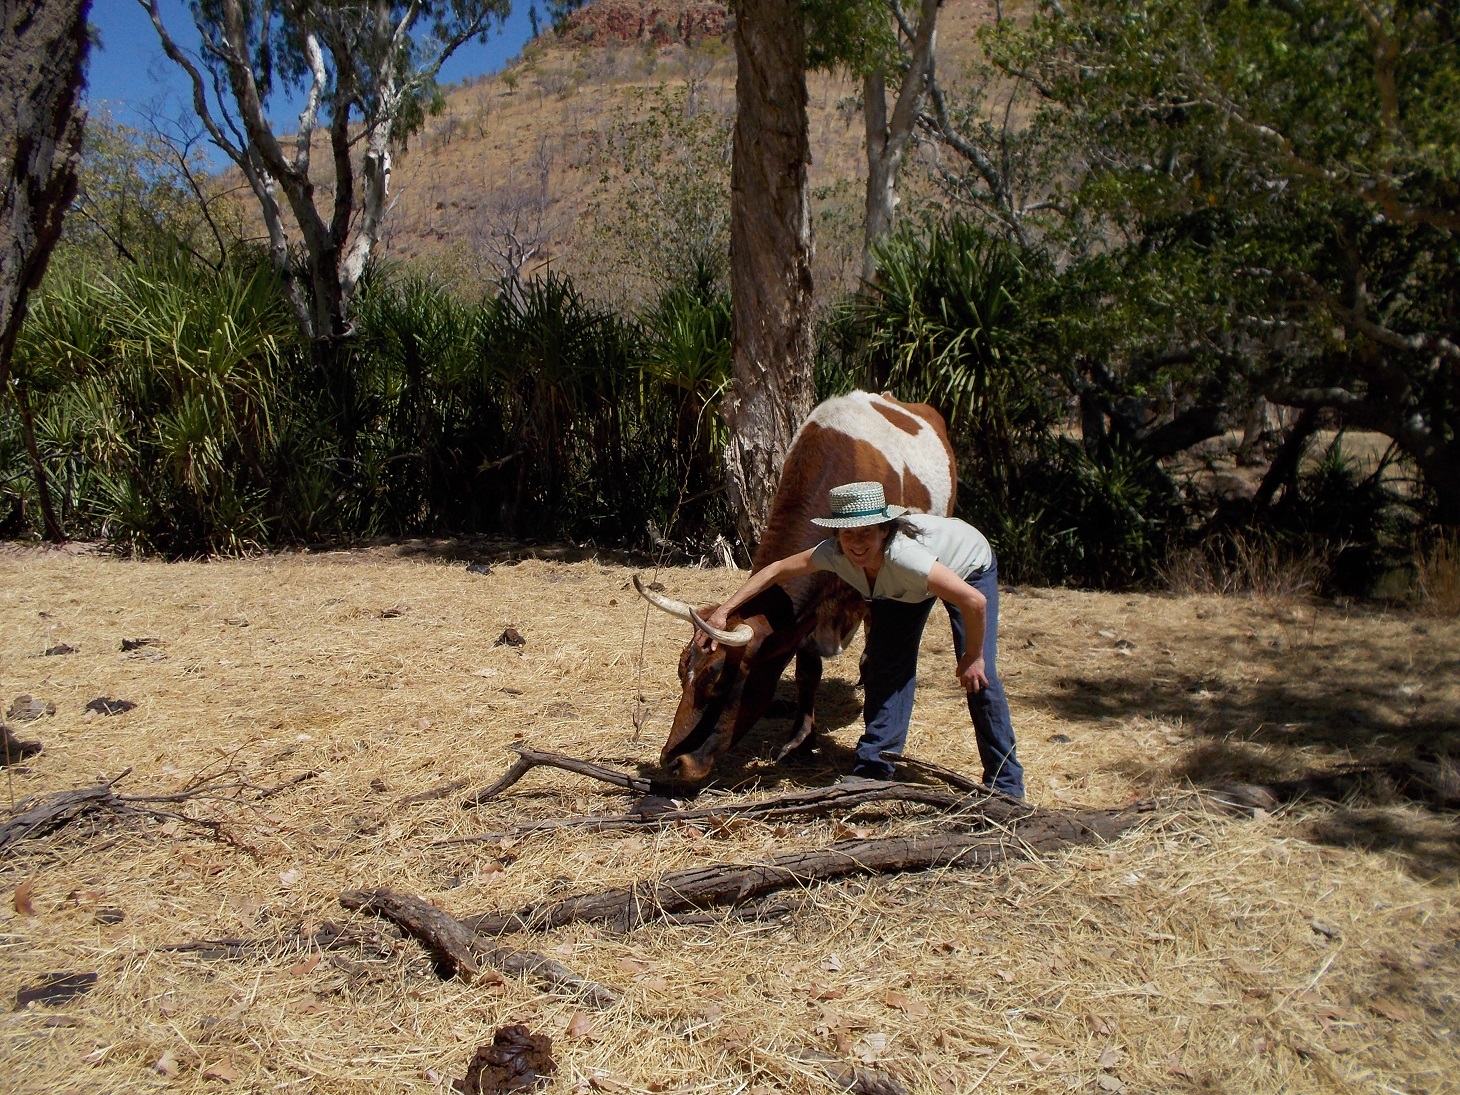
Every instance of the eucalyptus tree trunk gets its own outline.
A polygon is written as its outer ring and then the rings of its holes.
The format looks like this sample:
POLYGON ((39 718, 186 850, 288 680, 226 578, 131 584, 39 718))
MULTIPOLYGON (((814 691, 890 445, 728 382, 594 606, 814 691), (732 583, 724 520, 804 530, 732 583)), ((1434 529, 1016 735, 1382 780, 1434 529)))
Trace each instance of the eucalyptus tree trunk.
POLYGON ((922 100, 932 77, 937 17, 941 0, 922 0, 917 28, 909 27, 896 0, 895 9, 909 48, 908 63, 890 117, 887 102, 887 74, 879 69, 864 76, 864 108, 868 178, 865 205, 862 275, 864 282, 872 281, 876 272, 871 249, 876 241, 891 230, 897 201, 897 187, 907 145, 918 122, 922 100))
POLYGON ((807 111, 805 17, 795 0, 743 0, 737 5, 734 36, 737 64, 737 104, 732 169, 731 249, 733 316, 733 384, 721 407, 731 433, 726 450, 727 485, 739 536, 752 556, 768 517, 783 463, 797 428, 811 410, 813 399, 812 256, 807 174, 810 156, 807 111))
POLYGON ((62 219, 76 192, 76 171, 85 116, 78 98, 84 85, 83 67, 89 43, 85 27, 91 0, 0 0, 0 149, 0 169, 4 170, 0 194, 0 393, 6 391, 11 355, 26 308, 26 295, 39 285, 61 228, 62 219))
POLYGON ((27 295, 40 284, 61 229, 63 217, 76 193, 78 160, 85 118, 79 98, 84 82, 83 68, 89 44, 86 22, 91 0, 0 0, 0 150, 4 173, 0 195, 0 399, 10 390, 21 412, 22 429, 31 461, 47 539, 58 543, 65 538, 50 502, 46 476, 35 441, 33 422, 23 384, 9 385, 11 357, 25 313, 27 295))

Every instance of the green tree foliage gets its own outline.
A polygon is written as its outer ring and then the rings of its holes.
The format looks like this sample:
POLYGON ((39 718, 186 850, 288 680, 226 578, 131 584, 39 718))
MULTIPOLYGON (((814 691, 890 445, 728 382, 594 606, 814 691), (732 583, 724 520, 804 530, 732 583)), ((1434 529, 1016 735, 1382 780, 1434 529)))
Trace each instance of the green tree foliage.
POLYGON ((1130 435, 1114 405, 1170 384, 1207 432, 1254 390, 1290 406, 1331 409, 1344 423, 1386 433, 1419 469, 1441 520, 1460 523, 1460 253, 1460 59, 1453 6, 1439 3, 1320 0, 1213 2, 1076 0, 1018 27, 1007 24, 989 42, 1002 70, 1036 88, 1046 105, 1039 122, 1063 143, 1065 175, 1049 196, 1065 215, 1047 241, 1066 252, 1074 313, 1068 350, 1086 365, 1084 381, 1119 433, 1130 435))
POLYGON ((666 285, 692 288, 705 283, 723 285, 729 262, 731 119, 705 102, 706 88, 693 82, 673 90, 663 85, 636 93, 629 107, 618 107, 596 158, 600 173, 599 189, 593 205, 601 248, 597 262, 608 268, 600 278, 619 288, 618 296, 634 305, 651 301, 666 285))
POLYGON ((853 365, 842 373, 844 384, 895 390, 901 398, 929 402, 945 413, 960 467, 959 512, 990 534, 1000 554, 1001 568, 1014 581, 1120 587, 1147 576, 1166 555, 1185 522, 1178 496, 1153 460, 1120 444, 1089 451, 1061 431, 1070 376, 1043 351, 1053 337, 1051 294, 1058 292, 1053 270, 1038 264, 1040 257, 964 221, 896 233, 877 247, 878 281, 851 305, 853 365))
POLYGON ((80 266, 97 273, 115 273, 127 265, 164 260, 179 250, 216 269, 244 235, 239 209, 211 175, 199 147, 166 139, 159 134, 120 124, 103 115, 88 119, 78 177, 78 191, 54 261, 62 278, 80 266))

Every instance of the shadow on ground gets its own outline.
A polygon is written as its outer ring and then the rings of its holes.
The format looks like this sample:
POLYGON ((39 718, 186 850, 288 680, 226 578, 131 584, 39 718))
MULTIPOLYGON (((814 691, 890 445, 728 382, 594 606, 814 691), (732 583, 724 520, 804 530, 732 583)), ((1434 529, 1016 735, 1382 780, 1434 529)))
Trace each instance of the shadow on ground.
POLYGON ((1376 664, 1383 659, 1335 640, 1312 639, 1275 648, 1254 641, 1238 655, 1214 645, 1213 654, 1237 659, 1240 673, 1223 677, 1173 671, 1142 672, 1140 666, 1059 677, 1042 702, 1056 717, 1082 722, 1090 732, 1127 732, 1135 719, 1182 727, 1194 742, 1163 765, 1158 755, 1130 762, 1129 777, 1141 776, 1159 786, 1219 787, 1249 783, 1269 788, 1278 804, 1329 802, 1314 815, 1309 837, 1319 843, 1391 852, 1416 876, 1431 878, 1460 876, 1460 725, 1451 709, 1425 703, 1425 689, 1460 674, 1457 651, 1423 647, 1423 662, 1376 664))

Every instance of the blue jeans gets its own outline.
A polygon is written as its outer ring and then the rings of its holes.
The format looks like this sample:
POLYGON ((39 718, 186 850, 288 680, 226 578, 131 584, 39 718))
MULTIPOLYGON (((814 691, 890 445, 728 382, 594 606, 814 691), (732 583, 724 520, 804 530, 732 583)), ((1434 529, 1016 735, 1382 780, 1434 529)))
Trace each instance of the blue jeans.
MULTIPOLYGON (((881 757, 881 753, 902 754, 905 744, 914 700, 920 639, 933 603, 933 598, 917 604, 882 599, 872 600, 864 665, 864 733, 857 746, 855 774, 882 779, 892 778, 893 766, 881 757)), ((968 693, 967 699, 983 770, 983 782, 997 790, 1021 798, 1024 793, 1023 769, 1018 761, 1007 701, 996 671, 998 611, 997 565, 993 562, 988 569, 966 580, 987 598, 983 649, 988 686, 981 691, 968 693)), ((947 604, 955 651, 961 659, 966 647, 965 626, 960 610, 947 604)))

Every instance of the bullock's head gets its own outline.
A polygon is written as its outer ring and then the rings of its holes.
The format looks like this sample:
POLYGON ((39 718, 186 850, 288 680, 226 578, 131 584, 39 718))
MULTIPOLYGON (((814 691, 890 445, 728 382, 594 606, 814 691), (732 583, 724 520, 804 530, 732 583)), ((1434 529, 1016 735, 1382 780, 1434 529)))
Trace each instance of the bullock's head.
POLYGON ((749 614, 728 630, 712 629, 694 608, 651 591, 635 575, 634 582, 640 594, 657 607, 696 626, 715 640, 713 645, 689 641, 680 655, 678 671, 683 690, 668 739, 661 753, 660 764, 676 778, 692 782, 704 780, 716 762, 765 712, 794 643, 788 636, 777 636, 770 620, 763 614, 749 614))

